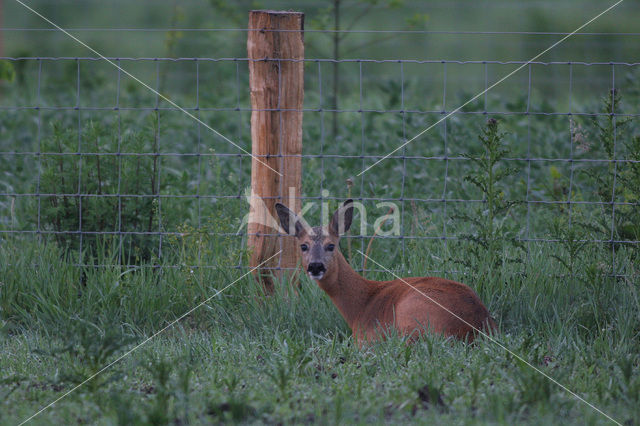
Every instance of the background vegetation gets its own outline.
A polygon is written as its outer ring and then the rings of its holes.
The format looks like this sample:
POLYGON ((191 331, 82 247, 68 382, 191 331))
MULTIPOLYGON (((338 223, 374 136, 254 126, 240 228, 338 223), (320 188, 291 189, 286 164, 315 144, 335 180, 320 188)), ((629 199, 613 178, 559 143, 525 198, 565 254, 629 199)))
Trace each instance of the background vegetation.
MULTIPOLYGON (((514 64, 391 63, 342 62, 336 79, 335 63, 308 61, 305 66, 304 169, 303 197, 318 197, 328 188, 333 209, 345 197, 363 198, 369 212, 367 235, 349 235, 349 247, 365 251, 375 220, 389 209, 375 207, 380 199, 396 199, 401 209, 402 238, 374 240, 370 256, 402 275, 441 275, 469 283, 479 294, 500 324, 502 343, 622 423, 633 424, 640 415, 638 260, 640 233, 640 131, 637 118, 640 93, 637 65, 533 65, 469 106, 360 178, 353 177, 379 156, 385 154, 512 69, 514 64)), ((241 228, 251 160, 104 62, 72 59, 91 55, 59 33, 4 31, 5 55, 13 57, 70 57, 58 60, 7 60, 0 62, 0 331, 0 423, 20 422, 245 273, 246 250, 241 228)), ((341 316, 315 284, 304 278, 298 296, 277 295, 264 301, 251 279, 244 278, 180 322, 37 417, 36 422, 113 424, 242 422, 605 423, 606 419, 488 341, 471 347, 432 336, 408 347, 397 336, 363 351, 356 349, 341 316)), ((538 2, 527 6, 495 1, 483 6, 445 2, 340 2, 305 3, 308 29, 350 29, 570 31, 602 9, 601 2, 555 3, 538 2)), ((527 60, 559 38, 553 35, 376 34, 306 33, 307 58, 527 60)), ((246 61, 120 61, 121 65, 196 113, 208 124, 247 148, 250 144, 246 61)), ((33 6, 64 27, 109 27, 244 28, 249 1, 231 7, 214 0, 207 2, 122 3, 119 14, 102 3, 34 2, 33 6)), ((110 57, 153 57, 244 58, 246 32, 137 31, 83 31, 78 36, 110 57)), ((616 61, 634 63, 636 36, 577 36, 541 59, 547 61, 616 61)), ((588 29, 592 31, 636 32, 637 6, 625 3, 588 29)), ((45 27, 16 3, 5 4, 5 27, 45 27)), ((343 242, 343 249, 356 269, 365 262, 343 242)), ((368 278, 389 279, 383 271, 366 271, 368 278)), ((262 6, 287 9, 296 6, 284 1, 262 6)), ((318 207, 310 212, 310 221, 319 221, 318 207)))

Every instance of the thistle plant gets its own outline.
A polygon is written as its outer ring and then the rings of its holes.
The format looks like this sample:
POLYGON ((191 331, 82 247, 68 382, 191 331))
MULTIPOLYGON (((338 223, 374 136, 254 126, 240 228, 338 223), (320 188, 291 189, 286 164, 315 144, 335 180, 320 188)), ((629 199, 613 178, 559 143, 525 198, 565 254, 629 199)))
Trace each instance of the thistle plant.
MULTIPOLYGON (((470 252, 479 263, 486 264, 493 268, 499 267, 506 261, 519 261, 515 256, 506 257, 503 253, 506 244, 516 247, 522 247, 521 243, 515 237, 516 233, 513 225, 508 225, 505 221, 512 207, 516 205, 517 201, 508 199, 505 190, 506 186, 505 179, 515 174, 518 170, 504 165, 504 158, 508 156, 509 150, 504 145, 502 141, 505 134, 500 132, 498 121, 490 118, 479 136, 483 151, 479 156, 463 154, 472 164, 470 172, 463 178, 481 191, 483 198, 482 206, 474 209, 456 212, 455 218, 474 225, 475 233, 463 235, 463 239, 471 241, 470 252)), ((471 266, 470 258, 456 260, 466 266, 471 266)))
MULTIPOLYGON (((613 89, 603 100, 603 105, 601 111, 604 115, 594 117, 592 121, 596 140, 595 151, 603 154, 608 161, 606 171, 592 171, 585 173, 594 180, 596 192, 602 203, 602 214, 598 223, 602 233, 614 240, 636 241, 640 239, 640 188, 640 136, 632 136, 630 132, 632 121, 631 117, 621 117, 617 116, 623 112, 621 103, 622 97, 619 91, 613 89), (615 206, 610 203, 622 202, 625 204, 615 206), (624 161, 619 161, 625 156, 624 161)), ((632 251, 637 252, 637 245, 611 242, 612 246, 627 245, 632 251)))

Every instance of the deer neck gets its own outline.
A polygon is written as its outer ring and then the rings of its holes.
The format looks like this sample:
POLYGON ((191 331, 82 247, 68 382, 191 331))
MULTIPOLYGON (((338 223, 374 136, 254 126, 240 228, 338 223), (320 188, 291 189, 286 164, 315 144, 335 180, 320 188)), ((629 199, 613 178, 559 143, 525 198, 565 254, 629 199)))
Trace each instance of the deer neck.
POLYGON ((374 281, 367 280, 354 271, 341 253, 339 251, 335 253, 336 259, 332 269, 322 280, 318 281, 319 285, 329 296, 349 325, 353 329, 358 318, 370 299, 378 290, 379 284, 374 281))

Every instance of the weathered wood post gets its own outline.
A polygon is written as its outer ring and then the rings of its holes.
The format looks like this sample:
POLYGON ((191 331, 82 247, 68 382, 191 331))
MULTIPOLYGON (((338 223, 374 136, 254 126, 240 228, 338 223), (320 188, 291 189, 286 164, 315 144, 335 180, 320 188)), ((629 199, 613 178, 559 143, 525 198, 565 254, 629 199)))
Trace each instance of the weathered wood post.
POLYGON ((304 90, 303 71, 304 47, 303 40, 304 14, 299 12, 254 10, 249 13, 249 27, 247 44, 249 63, 249 76, 252 108, 251 125, 252 148, 251 205, 248 228, 248 247, 251 252, 250 266, 255 267, 282 249, 281 254, 257 271, 256 275, 269 293, 273 291, 274 285, 270 277, 271 273, 281 278, 286 271, 272 268, 295 268, 298 262, 295 237, 267 235, 278 233, 277 216, 274 207, 276 202, 282 202, 295 212, 300 211, 303 100, 304 90))

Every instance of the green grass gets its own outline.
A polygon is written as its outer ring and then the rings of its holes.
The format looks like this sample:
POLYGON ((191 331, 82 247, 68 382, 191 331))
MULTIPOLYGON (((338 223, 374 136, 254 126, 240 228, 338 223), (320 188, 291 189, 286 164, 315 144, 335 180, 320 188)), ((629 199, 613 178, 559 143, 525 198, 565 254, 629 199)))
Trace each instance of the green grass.
MULTIPOLYGON (((606 423, 606 419, 485 338, 471 346, 430 336, 409 347, 396 337, 363 350, 356 349, 347 327, 329 300, 315 284, 304 278, 298 296, 288 297, 281 293, 264 300, 252 279, 245 278, 35 418, 35 424, 90 422, 99 424, 126 423, 297 422, 346 423, 418 422, 423 423, 606 423)), ((209 269, 190 278, 190 271, 176 269, 124 271, 119 268, 94 269, 74 267, 54 245, 3 243, 1 257, 13 263, 0 266, 3 325, 0 359, 2 373, 0 423, 15 424, 73 388, 102 367, 238 277, 241 271, 209 269), (9 254, 19 248, 23 251, 18 260, 9 254)), ((638 372, 640 309, 637 282, 600 278, 596 281, 550 278, 565 272, 542 246, 533 248, 524 274, 508 264, 488 275, 481 264, 474 265, 485 282, 466 279, 478 292, 500 324, 501 333, 496 337, 502 344, 621 422, 635 422, 639 415, 640 379, 638 372)), ((418 252, 408 257, 415 276, 429 269, 418 252)), ((584 259, 592 259, 598 252, 588 252, 584 259)))

